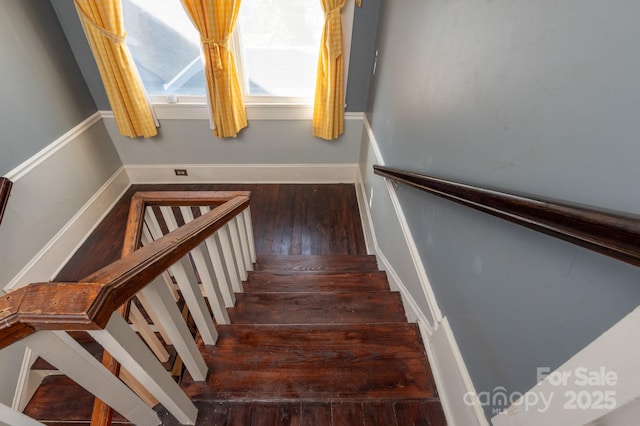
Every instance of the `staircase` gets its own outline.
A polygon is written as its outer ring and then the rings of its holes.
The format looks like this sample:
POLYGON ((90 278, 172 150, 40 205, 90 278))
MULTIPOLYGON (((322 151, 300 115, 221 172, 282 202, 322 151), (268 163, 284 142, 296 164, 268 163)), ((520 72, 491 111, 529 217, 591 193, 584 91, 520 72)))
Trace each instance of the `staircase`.
MULTIPOLYGON (((255 269, 244 284, 245 293, 237 294, 236 307, 229 310, 232 325, 218 325, 220 336, 216 346, 199 345, 210 371, 207 382, 194 382, 187 372, 181 386, 199 409, 198 425, 277 425, 292 424, 327 425, 446 425, 417 325, 407 323, 399 293, 390 292, 385 273, 378 270, 374 256, 259 256, 255 269)), ((24 411, 30 416, 51 423, 88 420, 90 407, 78 411, 76 404, 83 390, 64 376, 52 376, 24 411), (47 393, 68 401, 66 409, 60 409, 55 419, 49 415, 52 402, 47 393)), ((164 413, 163 424, 177 424, 169 414, 164 413)), ((123 419, 115 417, 117 424, 124 424, 123 419)))
MULTIPOLYGON (((379 271, 374 256, 361 255, 363 249, 352 250, 343 240, 324 238, 324 223, 306 214, 294 217, 309 218, 309 224, 321 223, 317 226, 289 225, 287 215, 268 215, 266 210, 279 202, 278 192, 291 189, 276 187, 273 198, 266 198, 267 190, 256 191, 254 206, 258 218, 270 217, 269 223, 254 222, 259 252, 253 270, 242 284, 244 292, 235 294, 235 306, 228 309, 230 324, 215 324, 219 335, 216 345, 205 345, 198 337, 197 344, 209 371, 206 381, 195 381, 187 370, 181 377, 180 386, 198 409, 197 425, 445 425, 445 419, 417 325, 407 323, 400 294, 390 291, 385 272, 379 271), (268 253, 268 247, 292 246, 287 239, 304 241, 305 232, 311 232, 313 243, 337 253, 329 255, 274 255, 268 253)), ((65 376, 53 375, 45 378, 23 413, 47 424, 90 424, 93 396, 65 376)), ((85 333, 72 333, 96 358, 101 359, 102 349, 85 333)), ((165 425, 178 425, 177 420, 159 404, 156 409, 165 425)), ((324 189, 312 187, 313 192, 305 196, 305 202, 328 206, 316 195, 324 189)), ((77 265, 92 257, 91 244, 76 255, 77 265)), ((175 351, 169 346, 171 360, 164 366, 176 374, 175 351)), ((131 424, 116 412, 112 424, 131 424)), ((308 209, 324 217, 332 216, 332 210, 308 209)), ((51 368, 40 361, 33 366, 41 372, 51 368)), ((350 220, 355 223, 358 214, 356 209, 350 220)), ((363 240, 357 233, 354 241, 363 240)))

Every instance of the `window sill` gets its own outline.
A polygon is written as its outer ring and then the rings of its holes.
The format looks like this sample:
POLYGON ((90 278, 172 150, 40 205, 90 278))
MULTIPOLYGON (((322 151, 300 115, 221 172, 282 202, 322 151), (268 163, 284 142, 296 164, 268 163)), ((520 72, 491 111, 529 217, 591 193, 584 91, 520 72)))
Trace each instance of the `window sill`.
MULTIPOLYGON (((311 120, 313 115, 313 104, 308 104, 247 103, 245 106, 248 120, 311 120)), ((209 119, 209 113, 207 105, 202 103, 182 103, 178 104, 160 103, 153 103, 152 106, 159 120, 168 119, 196 120, 209 119)))
MULTIPOLYGON (((264 104, 254 103, 247 103, 245 106, 248 120, 312 120, 313 116, 313 104, 286 104, 268 103, 264 104)), ((152 106, 159 120, 209 120, 209 113, 207 104, 201 103, 153 103, 152 106)), ((355 113, 345 113, 345 119, 362 119, 363 113, 357 112, 355 113)), ((112 111, 102 111, 103 118, 113 118, 112 111)))

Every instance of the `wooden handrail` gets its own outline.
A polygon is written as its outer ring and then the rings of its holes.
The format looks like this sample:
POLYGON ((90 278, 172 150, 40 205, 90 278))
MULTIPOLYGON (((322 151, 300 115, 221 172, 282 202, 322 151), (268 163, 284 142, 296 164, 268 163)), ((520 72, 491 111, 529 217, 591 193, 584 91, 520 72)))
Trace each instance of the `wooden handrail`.
POLYGON ((1 223, 10 194, 13 183, 8 179, 3 176, 0 180, 0 223, 1 223))
POLYGON ((525 195, 518 195, 437 178, 417 173, 382 166, 374 165, 374 173, 472 208, 578 245, 636 266, 640 266, 640 216, 619 212, 599 210, 590 207, 573 205, 558 201, 525 195))
MULTIPOLYGON (((130 204, 121 257, 125 258, 140 248, 142 230, 146 207, 157 205, 172 206, 170 205, 185 206, 217 205, 238 197, 250 198, 250 191, 163 191, 149 192, 139 192, 133 195, 130 204)), ((97 397, 93 407, 91 424, 95 426, 105 426, 112 425, 113 409, 97 397)), ((106 350, 102 358, 102 364, 115 375, 119 375, 120 365, 106 350)), ((128 304, 120 306, 120 311, 124 318, 128 317, 128 304)))
POLYGON ((180 259, 242 211, 249 206, 249 195, 239 195, 232 198, 216 208, 157 240, 131 253, 127 256, 82 279, 80 283, 39 283, 31 284, 0 297, 0 349, 5 347, 39 330, 94 330, 104 328, 112 313, 164 271, 180 259))

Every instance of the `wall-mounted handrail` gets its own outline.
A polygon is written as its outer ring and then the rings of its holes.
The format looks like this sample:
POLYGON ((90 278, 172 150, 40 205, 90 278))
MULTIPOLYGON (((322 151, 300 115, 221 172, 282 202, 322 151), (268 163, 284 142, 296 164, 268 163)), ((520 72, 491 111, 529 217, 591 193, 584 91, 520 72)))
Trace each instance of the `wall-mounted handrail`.
POLYGON ((200 244, 208 237, 249 206, 249 197, 244 194, 228 199, 217 199, 217 203, 226 202, 176 230, 86 277, 78 283, 38 283, 30 284, 0 297, 0 349, 5 347, 39 330, 98 330, 104 328, 111 317, 112 313, 164 271, 200 244))
POLYGON ((384 166, 374 165, 374 173, 392 180, 406 184, 424 191, 509 221, 581 246, 636 266, 640 266, 640 216, 618 212, 599 210, 589 207, 574 205, 544 198, 513 194, 467 184, 460 183, 384 166))
POLYGON ((0 222, 1 224, 5 209, 8 201, 12 186, 12 182, 8 179, 4 177, 0 177, 0 222))

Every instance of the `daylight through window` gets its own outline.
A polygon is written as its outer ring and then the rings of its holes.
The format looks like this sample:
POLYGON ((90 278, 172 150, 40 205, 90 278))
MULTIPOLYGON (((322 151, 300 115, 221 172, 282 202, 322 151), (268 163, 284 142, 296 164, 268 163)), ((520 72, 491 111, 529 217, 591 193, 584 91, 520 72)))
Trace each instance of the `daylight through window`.
MULTIPOLYGON (((233 43, 238 65, 239 74, 247 102, 313 102, 318 52, 324 18, 319 0, 243 0, 233 43)), ((206 92, 199 36, 183 8, 180 0, 123 0, 125 27, 128 34, 127 42, 148 94, 155 100, 158 95, 173 103, 177 97, 205 96, 206 92)))

